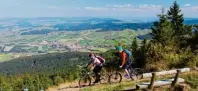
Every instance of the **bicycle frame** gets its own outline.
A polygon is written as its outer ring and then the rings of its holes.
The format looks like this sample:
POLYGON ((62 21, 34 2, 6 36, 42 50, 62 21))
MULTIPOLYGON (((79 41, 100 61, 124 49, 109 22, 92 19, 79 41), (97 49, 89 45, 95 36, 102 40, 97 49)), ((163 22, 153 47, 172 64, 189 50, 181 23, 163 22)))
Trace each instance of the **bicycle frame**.
POLYGON ((83 69, 81 72, 80 77, 84 77, 87 76, 91 77, 90 74, 91 76, 91 72, 87 69, 83 69))
MULTIPOLYGON (((80 76, 80 78, 85 77, 87 77, 95 79, 95 75, 92 71, 91 73, 87 68, 86 70, 82 70, 80 76)), ((102 77, 101 73, 100 74, 102 77)))

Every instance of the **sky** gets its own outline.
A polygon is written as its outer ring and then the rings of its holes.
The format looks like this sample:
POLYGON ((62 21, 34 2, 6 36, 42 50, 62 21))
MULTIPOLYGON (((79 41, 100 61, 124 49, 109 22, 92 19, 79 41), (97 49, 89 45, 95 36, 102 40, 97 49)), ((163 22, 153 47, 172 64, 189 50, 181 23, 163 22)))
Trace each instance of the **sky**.
MULTIPOLYGON (((156 17, 157 14, 161 13, 161 11, 162 7, 166 9, 166 10, 172 5, 175 0, 0 0, 0 18, 9 17, 103 17, 124 18, 130 18, 128 17, 135 18, 141 18, 156 17)), ((184 17, 198 17, 198 0, 177 0, 184 15, 184 17)))

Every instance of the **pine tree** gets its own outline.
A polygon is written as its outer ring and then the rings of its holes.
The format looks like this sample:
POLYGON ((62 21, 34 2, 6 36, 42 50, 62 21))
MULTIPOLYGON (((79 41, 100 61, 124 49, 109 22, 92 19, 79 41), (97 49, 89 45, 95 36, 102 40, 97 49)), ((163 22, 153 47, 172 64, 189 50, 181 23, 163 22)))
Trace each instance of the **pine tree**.
POLYGON ((134 54, 138 51, 138 47, 137 38, 135 36, 132 42, 131 48, 132 50, 133 55, 134 54))
POLYGON ((175 34, 178 35, 184 34, 185 32, 184 26, 183 21, 184 23, 183 14, 180 14, 181 12, 180 8, 176 1, 175 1, 172 6, 171 6, 169 11, 168 12, 168 17, 171 22, 173 26, 174 31, 175 29, 175 34))
POLYGON ((169 44, 174 37, 174 32, 170 22, 168 20, 167 15, 164 15, 163 12, 164 12, 162 9, 162 14, 158 15, 159 19, 159 21, 155 22, 154 21, 154 26, 150 29, 152 29, 152 33, 151 34, 153 37, 153 42, 158 42, 164 44, 162 45, 166 45, 169 44))
POLYGON ((145 54, 147 50, 148 44, 147 45, 147 40, 145 38, 142 42, 142 45, 140 49, 143 54, 145 54))
POLYGON ((136 57, 136 61, 139 67, 144 67, 146 63, 147 53, 148 48, 148 44, 146 39, 145 38, 142 42, 140 49, 138 52, 138 55, 136 57))
POLYGON ((198 37, 198 25, 194 27, 194 35, 198 37))
POLYGON ((196 48, 197 50, 198 48, 197 44, 198 46, 198 40, 197 42, 198 38, 198 25, 196 26, 194 26, 193 29, 193 36, 190 40, 189 42, 191 46, 191 47, 193 50, 194 52, 196 48))
POLYGON ((174 33, 177 38, 178 44, 179 42, 180 47, 183 47, 188 46, 187 42, 191 36, 192 32, 192 26, 188 26, 183 23, 184 22, 183 13, 182 15, 181 10, 180 8, 176 1, 175 1, 171 7, 170 8, 168 12, 168 18, 171 22, 174 30, 174 33))
MULTIPOLYGON (((198 24, 195 29, 194 38, 195 41, 193 42, 197 45, 196 46, 198 45, 198 40, 197 42, 198 38, 198 24)), ((197 48, 198 48, 198 47, 197 46, 197 48)))

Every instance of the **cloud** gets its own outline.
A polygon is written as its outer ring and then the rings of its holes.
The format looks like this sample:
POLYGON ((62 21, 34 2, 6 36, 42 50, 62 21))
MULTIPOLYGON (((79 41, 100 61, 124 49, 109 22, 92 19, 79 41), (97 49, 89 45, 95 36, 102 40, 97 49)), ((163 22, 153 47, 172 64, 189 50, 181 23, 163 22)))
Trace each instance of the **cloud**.
POLYGON ((117 5, 108 5, 108 4, 105 6, 116 8, 127 8, 134 7, 134 5, 129 4, 117 5))
POLYGON ((187 7, 183 7, 182 6, 181 11, 184 15, 184 17, 197 17, 198 15, 198 6, 189 6, 187 7))
POLYGON ((95 16, 107 16, 122 17, 135 16, 133 17, 137 16, 141 17, 145 16, 145 13, 147 17, 151 16, 155 16, 160 13, 161 13, 161 7, 163 6, 159 5, 150 4, 138 5, 128 4, 114 5, 110 5, 108 4, 102 7, 86 7, 82 8, 85 10, 80 9, 84 12, 87 12, 82 14, 87 14, 95 16))
POLYGON ((53 9, 62 9, 60 7, 56 6, 49 6, 46 8, 53 9))
POLYGON ((183 7, 180 9, 184 10, 182 9, 189 10, 194 10, 198 9, 198 6, 190 6, 188 7, 183 7))
POLYGON ((161 12, 161 10, 162 6, 160 5, 149 4, 137 5, 127 4, 115 5, 111 5, 107 4, 106 6, 100 7, 85 7, 83 8, 87 11, 97 11, 109 13, 114 13, 114 14, 118 13, 119 14, 121 13, 126 14, 130 12, 132 14, 139 13, 144 14, 142 13, 147 13, 155 15, 161 12))
POLYGON ((190 4, 186 4, 183 6, 187 7, 192 6, 190 4))
POLYGON ((159 5, 149 4, 135 5, 129 4, 115 5, 111 5, 107 4, 106 6, 110 8, 133 8, 131 9, 140 8, 160 8, 163 6, 159 5))
POLYGON ((162 8, 162 6, 160 5, 155 5, 151 4, 150 6, 154 8, 162 8))
POLYGON ((160 5, 148 4, 150 5, 146 4, 141 5, 137 6, 140 8, 162 8, 162 6, 160 5))
POLYGON ((145 5, 140 5, 137 7, 142 8, 148 8, 148 5, 144 4, 145 5))
MULTIPOLYGON (((157 14, 161 14, 161 11, 163 6, 159 5, 149 4, 136 5, 130 4, 112 5, 107 4, 107 5, 99 7, 89 6, 82 8, 74 9, 72 8, 70 12, 69 10, 71 9, 66 10, 65 12, 67 11, 72 15, 92 16, 99 16, 122 17, 129 17, 129 16, 133 17, 137 16, 138 17, 156 17, 157 14)), ((183 13, 185 17, 193 17, 198 16, 197 9, 198 11, 198 6, 190 6, 188 7, 181 7, 183 13)), ((165 13, 166 13, 168 9, 169 11, 169 7, 164 7, 165 9, 165 13)), ((55 7, 50 7, 53 8, 55 7)))
MULTIPOLYGON (((74 11, 78 9, 74 8, 70 8, 67 6, 58 6, 54 5, 50 5, 48 6, 43 6, 42 8, 47 10, 52 11, 60 11, 64 12, 65 11, 69 11, 73 10, 74 11), (47 8, 46 9, 46 7, 47 7, 47 8)), ((41 9, 41 8, 40 8, 40 9, 41 9)))
POLYGON ((198 6, 192 6, 194 7, 190 7, 193 9, 198 9, 198 6))
POLYGON ((100 11, 104 10, 108 10, 108 8, 102 7, 84 7, 84 9, 89 10, 100 10, 100 11))

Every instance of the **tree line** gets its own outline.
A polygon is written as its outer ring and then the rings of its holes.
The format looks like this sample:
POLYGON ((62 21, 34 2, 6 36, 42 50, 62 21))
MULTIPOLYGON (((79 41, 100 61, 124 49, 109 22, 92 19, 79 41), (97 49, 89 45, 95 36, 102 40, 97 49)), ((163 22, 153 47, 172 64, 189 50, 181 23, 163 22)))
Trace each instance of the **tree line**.
POLYGON ((138 48, 136 40, 134 40, 131 46, 132 51, 134 55, 133 54, 134 59, 139 66, 143 67, 147 70, 149 71, 153 71, 165 69, 169 69, 185 67, 194 67, 198 66, 197 60, 198 56, 197 57, 198 41, 198 26, 196 25, 185 25, 184 22, 184 17, 179 6, 176 1, 172 5, 166 13, 164 9, 162 9, 162 13, 158 15, 159 21, 154 22, 153 25, 151 34, 153 38, 151 38, 153 39, 148 41, 146 40, 142 41, 142 45, 138 48))
POLYGON ((27 87, 30 91, 39 91, 40 89, 44 89, 44 90, 50 87, 51 86, 58 85, 65 82, 72 81, 78 78, 79 78, 80 69, 78 65, 82 65, 86 64, 89 60, 88 59, 88 53, 84 52, 66 52, 64 53, 54 53, 36 56, 32 56, 19 58, 11 60, 6 62, 0 63, 0 89, 2 89, 2 91, 11 91, 15 90, 20 91, 27 87))

